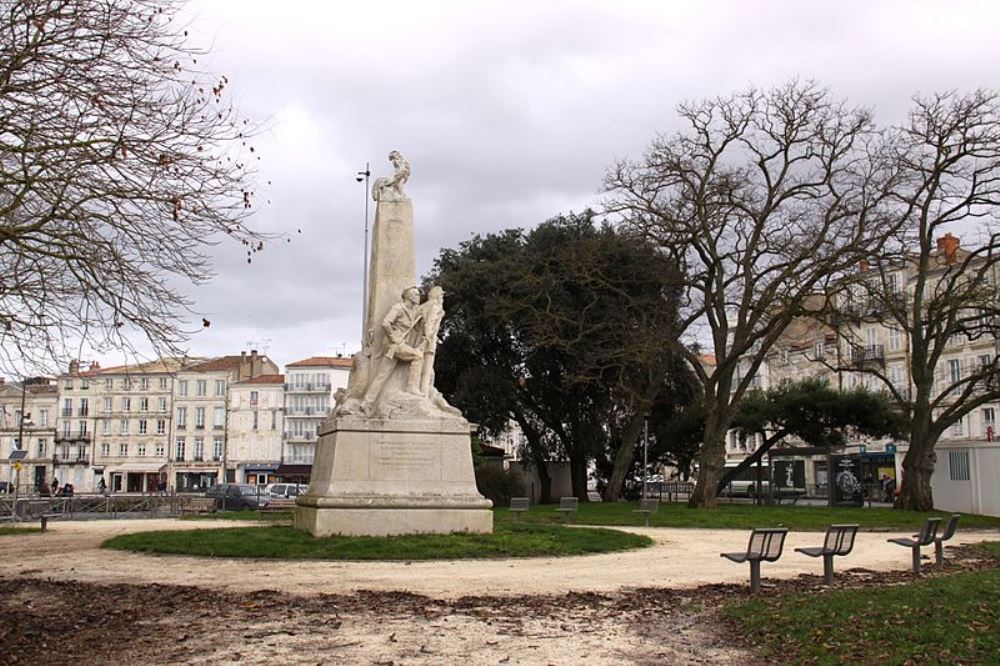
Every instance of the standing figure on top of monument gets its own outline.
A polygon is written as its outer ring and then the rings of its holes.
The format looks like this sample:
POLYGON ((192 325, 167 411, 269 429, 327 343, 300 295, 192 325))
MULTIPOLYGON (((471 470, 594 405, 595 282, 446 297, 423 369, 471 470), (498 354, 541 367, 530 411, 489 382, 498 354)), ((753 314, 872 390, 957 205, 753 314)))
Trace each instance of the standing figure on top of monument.
POLYGON ((384 200, 388 201, 403 200, 407 199, 403 189, 410 176, 410 166, 407 160, 397 151, 393 150, 389 155, 389 159, 394 167, 394 175, 386 177, 380 177, 375 180, 372 190, 372 198, 376 201, 384 200))
POLYGON ((391 307, 382 321, 382 326, 388 341, 384 355, 379 361, 377 372, 368 385, 361 408, 363 413, 370 415, 382 389, 398 362, 410 363, 404 391, 418 395, 425 345, 421 324, 420 292, 417 287, 411 286, 404 290, 400 300, 391 307))

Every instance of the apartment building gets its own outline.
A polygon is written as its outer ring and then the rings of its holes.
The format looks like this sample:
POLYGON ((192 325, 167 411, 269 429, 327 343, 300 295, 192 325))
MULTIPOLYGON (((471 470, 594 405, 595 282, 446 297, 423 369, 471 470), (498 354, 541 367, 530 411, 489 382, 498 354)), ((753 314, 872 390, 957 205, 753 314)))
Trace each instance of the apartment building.
POLYGON ((90 379, 92 409, 95 413, 93 470, 99 487, 101 478, 111 492, 153 492, 166 485, 174 376, 187 363, 193 362, 188 358, 167 358, 143 364, 117 366, 99 370, 90 379))
POLYGON ((8 383, 0 377, 0 485, 6 491, 17 485, 23 487, 40 486, 43 481, 51 481, 59 462, 55 445, 56 432, 56 414, 58 407, 58 389, 55 383, 47 378, 30 378, 17 383, 8 383))
POLYGON ((199 492, 220 481, 236 482, 236 466, 228 455, 227 439, 228 411, 227 391, 231 383, 243 382, 265 375, 278 375, 278 368, 271 360, 252 349, 249 355, 245 351, 238 356, 226 356, 184 366, 176 373, 173 395, 173 428, 171 434, 172 449, 167 467, 168 484, 180 492, 199 492))
POLYGON ((320 425, 334 407, 334 392, 340 388, 346 388, 352 359, 340 356, 332 357, 317 356, 287 364, 285 368, 285 394, 284 447, 280 474, 283 478, 302 480, 308 476, 314 458, 320 425))
MULTIPOLYGON (((915 288, 917 269, 914 262, 904 262, 894 269, 876 272, 861 264, 855 287, 840 295, 840 318, 823 322, 805 320, 790 327, 770 353, 754 379, 755 385, 764 388, 817 375, 828 379, 833 386, 847 390, 863 387, 875 391, 885 390, 885 383, 871 371, 883 376, 906 400, 912 395, 911 356, 908 337, 888 315, 892 308, 906 305, 915 288), (877 289, 865 280, 878 281, 877 289)), ((996 421, 1000 403, 985 403, 947 429, 937 444, 938 462, 932 481, 936 502, 942 509, 1000 513, 1000 443, 997 439, 996 421)), ((998 352, 998 342, 993 335, 958 335, 949 338, 936 368, 932 394, 945 396, 942 405, 947 407, 950 387, 993 362, 998 352)), ((864 475, 876 480, 884 475, 899 480, 908 444, 905 440, 854 438, 844 452, 862 457, 864 475)), ((948 234, 938 240, 925 290, 935 289, 941 274, 968 256, 954 236, 948 234)), ((825 456, 807 456, 807 484, 827 485, 827 473, 825 456)), ((731 431, 727 445, 727 460, 740 460, 754 451, 754 442, 741 441, 741 434, 731 431)))
POLYGON ((227 403, 228 419, 226 457, 235 466, 237 482, 263 486, 276 480, 276 474, 281 462, 282 440, 284 417, 284 375, 264 375, 230 384, 227 403))

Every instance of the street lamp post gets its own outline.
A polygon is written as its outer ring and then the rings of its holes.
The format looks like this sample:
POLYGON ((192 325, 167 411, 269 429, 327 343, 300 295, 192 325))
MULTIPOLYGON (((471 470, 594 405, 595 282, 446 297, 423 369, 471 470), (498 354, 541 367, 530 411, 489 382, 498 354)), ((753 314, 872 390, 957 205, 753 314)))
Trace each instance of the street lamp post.
POLYGON ((646 499, 647 495, 648 462, 648 416, 644 416, 643 454, 643 470, 642 493, 642 499, 646 499))
POLYGON ((363 291, 362 316, 361 320, 362 330, 362 341, 364 341, 366 336, 368 296, 368 263, 369 259, 368 252, 369 218, 369 191, 370 165, 366 161, 365 170, 357 172, 356 181, 360 183, 363 181, 365 185, 364 190, 364 239, 363 262, 363 291))

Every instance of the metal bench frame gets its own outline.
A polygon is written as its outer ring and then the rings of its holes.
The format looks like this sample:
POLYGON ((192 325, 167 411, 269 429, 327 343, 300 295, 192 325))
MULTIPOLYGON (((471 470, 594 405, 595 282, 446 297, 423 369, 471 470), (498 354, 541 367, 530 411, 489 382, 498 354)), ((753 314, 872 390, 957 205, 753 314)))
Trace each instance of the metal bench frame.
POLYGON ((778 560, 782 553, 784 542, 788 532, 788 528, 755 528, 751 534, 746 553, 722 553, 720 556, 737 563, 749 562, 751 574, 751 593, 756 594, 760 592, 761 586, 760 566, 762 561, 774 562, 778 560))
POLYGON ((650 515, 658 511, 659 500, 655 498, 650 498, 646 499, 640 499, 638 508, 632 511, 635 513, 639 513, 644 515, 644 521, 645 527, 649 527, 650 515))
POLYGON ((559 506, 554 510, 563 514, 563 521, 568 523, 570 514, 574 514, 578 511, 579 499, 576 497, 561 497, 559 506))
POLYGON ((520 521, 521 514, 527 512, 530 508, 530 497, 512 497, 510 503, 509 511, 518 517, 516 518, 520 521))
POLYGON ((824 569, 824 583, 828 586, 833 586, 833 560, 834 556, 847 556, 853 549, 859 525, 855 524, 841 524, 839 525, 830 525, 826 532, 823 545, 818 547, 808 547, 796 548, 795 551, 811 557, 822 557, 824 569))
POLYGON ((887 542, 911 548, 912 552, 912 567, 913 573, 919 575, 921 567, 921 562, 920 547, 934 543, 938 527, 941 521, 940 517, 933 517, 927 519, 920 533, 911 539, 907 538, 900 538, 888 539, 887 542))
POLYGON ((953 514, 949 519, 942 534, 934 538, 936 564, 940 565, 944 563, 943 550, 943 542, 947 541, 954 537, 960 516, 959 514, 953 514))

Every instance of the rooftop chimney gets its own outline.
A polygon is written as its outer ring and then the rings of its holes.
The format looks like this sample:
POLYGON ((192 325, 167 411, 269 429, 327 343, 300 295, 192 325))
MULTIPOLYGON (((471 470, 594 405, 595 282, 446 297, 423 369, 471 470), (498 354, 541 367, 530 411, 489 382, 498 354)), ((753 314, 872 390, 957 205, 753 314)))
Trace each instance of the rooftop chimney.
POLYGON ((78 375, 79 373, 80 365, 79 360, 73 360, 69 361, 69 367, 68 371, 70 375, 78 375))
POLYGON ((90 363, 89 370, 92 372, 96 371, 100 369, 100 365, 98 361, 94 361, 90 363))
POLYGON ((937 240, 937 246, 939 250, 943 252, 945 263, 952 266, 957 260, 957 251, 960 245, 960 240, 949 232, 937 240))

